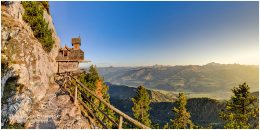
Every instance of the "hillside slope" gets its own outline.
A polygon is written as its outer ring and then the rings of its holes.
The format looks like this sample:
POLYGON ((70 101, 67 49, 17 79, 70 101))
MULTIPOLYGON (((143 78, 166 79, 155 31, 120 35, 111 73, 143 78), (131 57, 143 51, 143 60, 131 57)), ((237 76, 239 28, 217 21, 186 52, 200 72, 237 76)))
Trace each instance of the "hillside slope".
MULTIPOLYGON (((135 88, 122 85, 116 85, 108 84, 109 88, 108 92, 111 98, 115 99, 126 100, 131 100, 131 98, 132 98, 136 95, 136 91, 137 89, 135 88)), ((147 90, 149 94, 152 101, 153 102, 171 102, 175 101, 176 97, 177 96, 170 96, 162 93, 158 91, 153 90, 149 90, 149 89, 147 90)))
MULTIPOLYGON (((223 108, 224 110, 225 106, 226 100, 218 100, 205 97, 202 97, 198 98, 188 98, 187 104, 187 108, 191 115, 192 122, 201 127, 202 127, 206 128, 210 126, 213 128, 223 128, 223 124, 224 122, 219 117, 219 113, 223 108)), ((152 101, 150 105, 151 108, 150 113, 150 118, 153 123, 158 124, 159 124, 160 128, 163 128, 163 124, 164 125, 174 118, 174 115, 172 109, 176 106, 175 102, 176 98, 176 94, 175 96, 164 95, 166 94, 159 92, 158 91, 159 95, 154 95, 150 94, 157 91, 152 90, 147 90, 149 93, 151 97, 151 101, 152 101), (173 101, 168 100, 168 99, 172 99, 173 101)), ((122 85, 114 85, 106 83, 109 85, 109 93, 111 98, 110 99, 111 104, 129 115, 133 114, 131 109, 133 106, 132 100, 130 99, 136 95, 136 88, 122 85)), ((258 91, 251 94, 257 98, 259 102, 258 94, 260 93, 258 91)), ((187 96, 186 92, 185 95, 187 96)))
MULTIPOLYGON (((218 113, 224 108, 224 102, 220 102, 214 99, 204 98, 190 98, 192 99, 188 99, 187 106, 188 111, 191 113, 191 118, 193 122, 197 125, 205 127, 212 124, 213 128, 223 128, 223 123, 219 117, 218 113)), ((151 106, 150 114, 150 118, 153 123, 158 124, 159 124, 160 128, 161 128, 172 119, 174 118, 174 114, 172 111, 173 107, 177 105, 173 102, 153 102, 149 105, 151 106)), ((130 100, 124 100, 116 98, 111 98, 110 100, 112 105, 113 105, 127 114, 131 116, 133 115, 131 108, 132 108, 133 104, 130 100)))

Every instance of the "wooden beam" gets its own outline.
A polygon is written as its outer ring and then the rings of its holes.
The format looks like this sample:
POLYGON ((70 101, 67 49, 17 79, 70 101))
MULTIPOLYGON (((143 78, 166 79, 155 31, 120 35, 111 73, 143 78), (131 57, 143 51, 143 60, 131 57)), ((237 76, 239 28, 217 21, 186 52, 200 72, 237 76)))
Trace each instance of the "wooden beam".
POLYGON ((75 91, 75 97, 74 104, 77 105, 77 86, 76 84, 75 91))
POLYGON ((74 60, 68 60, 70 59, 66 60, 65 59, 63 60, 56 60, 56 62, 84 62, 85 60, 76 59, 74 60))

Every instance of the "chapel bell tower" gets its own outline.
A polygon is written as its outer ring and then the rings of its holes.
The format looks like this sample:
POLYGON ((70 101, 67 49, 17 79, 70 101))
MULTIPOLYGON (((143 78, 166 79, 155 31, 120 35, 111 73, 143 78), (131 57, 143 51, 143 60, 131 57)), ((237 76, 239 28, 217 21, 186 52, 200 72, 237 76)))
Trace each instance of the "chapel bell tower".
POLYGON ((72 45, 74 50, 79 50, 80 48, 81 42, 81 38, 79 37, 77 38, 72 38, 72 45))

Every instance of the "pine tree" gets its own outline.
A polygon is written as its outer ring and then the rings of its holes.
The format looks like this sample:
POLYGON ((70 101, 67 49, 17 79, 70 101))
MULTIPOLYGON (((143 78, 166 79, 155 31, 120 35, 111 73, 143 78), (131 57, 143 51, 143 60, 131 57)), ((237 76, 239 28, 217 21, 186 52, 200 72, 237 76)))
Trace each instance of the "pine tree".
POLYGON ((259 110, 257 104, 255 104, 257 99, 256 98, 256 97, 250 95, 249 89, 250 89, 248 85, 245 83, 243 83, 243 84, 233 88, 232 91, 234 95, 232 95, 230 100, 228 101, 227 101, 225 109, 220 113, 220 117, 224 120, 225 120, 225 124, 224 128, 239 129, 258 128, 258 112, 259 110), (257 122, 255 121, 253 120, 257 120, 257 122))
POLYGON ((151 122, 149 118, 150 102, 151 102, 150 99, 149 95, 145 88, 143 86, 139 86, 137 89, 136 95, 137 94, 133 99, 132 97, 132 101, 134 105, 132 108, 133 114, 134 112, 134 117, 140 122, 149 127, 151 126, 151 122))
MULTIPOLYGON (((91 65, 93 66, 90 66, 89 71, 87 74, 86 72, 82 73, 79 77, 79 80, 91 90, 97 94, 98 96, 102 97, 105 101, 109 103, 110 101, 109 102, 110 97, 108 93, 108 86, 104 84, 103 80, 99 75, 95 66, 91 65)), ((115 120, 116 119, 115 114, 111 109, 109 109, 102 103, 96 98, 90 95, 88 92, 81 88, 79 88, 82 92, 83 90, 85 94, 88 95, 89 99, 101 110, 108 115, 111 119, 115 120)), ((96 109, 95 109, 97 117, 103 121, 105 125, 109 128, 113 128, 113 123, 108 119, 100 112, 96 109)), ((87 101, 86 103, 88 107, 91 108, 90 104, 87 101)))
POLYGON ((172 126, 169 127, 171 128, 180 129, 184 129, 188 128, 189 125, 189 128, 193 128, 193 124, 191 120, 190 119, 190 114, 186 109, 186 107, 187 101, 185 96, 184 93, 179 93, 178 100, 176 102, 177 108, 174 107, 173 110, 174 113, 176 118, 174 120, 170 120, 172 121, 172 126))
POLYGON ((44 17, 43 16, 44 12, 44 8, 46 8, 48 12, 48 2, 28 1, 23 1, 22 4, 24 9, 23 20, 28 23, 33 31, 34 36, 37 38, 42 45, 43 49, 48 52, 50 52, 52 49, 55 42, 54 37, 53 39, 52 34, 53 30, 49 29, 48 25, 49 23, 45 21, 44 17))

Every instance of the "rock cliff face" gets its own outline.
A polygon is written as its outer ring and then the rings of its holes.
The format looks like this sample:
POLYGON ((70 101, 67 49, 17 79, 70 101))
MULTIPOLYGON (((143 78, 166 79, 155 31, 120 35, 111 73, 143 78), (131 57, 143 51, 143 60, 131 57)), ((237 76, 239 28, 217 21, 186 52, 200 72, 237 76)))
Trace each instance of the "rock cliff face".
POLYGON ((60 47, 60 41, 55 31, 54 26, 52 22, 52 17, 44 10, 44 17, 45 21, 49 23, 49 28, 53 29, 53 38, 55 39, 55 43, 53 48, 50 53, 45 52, 42 47, 41 43, 34 37, 33 32, 31 28, 28 24, 23 21, 22 16, 24 11, 23 7, 20 2, 16 1, 7 6, 5 5, 1 5, 1 19, 2 17, 1 26, 1 37, 2 35, 1 44, 2 48, 1 49, 2 58, 1 65, 2 66, 1 73, 1 85, 2 113, 1 111, 2 119, 1 117, 2 126, 9 121, 10 124, 17 123, 25 123, 29 117, 31 113, 32 106, 42 99, 45 95, 48 88, 54 82, 53 77, 57 70, 57 64, 54 58, 57 56, 58 50, 60 47), (14 87, 14 89, 10 88, 14 87))

